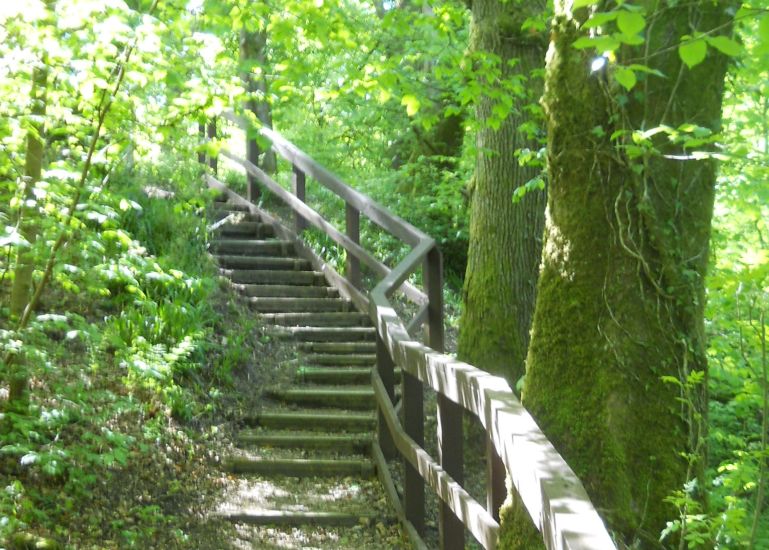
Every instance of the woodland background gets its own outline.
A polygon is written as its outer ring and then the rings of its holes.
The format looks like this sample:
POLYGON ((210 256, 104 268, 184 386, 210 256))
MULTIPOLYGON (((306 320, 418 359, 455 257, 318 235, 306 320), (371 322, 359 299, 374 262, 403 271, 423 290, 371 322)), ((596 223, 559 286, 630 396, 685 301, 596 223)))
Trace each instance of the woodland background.
MULTIPOLYGON (((243 110, 257 124, 270 124, 356 187, 437 239, 443 251, 449 319, 460 358, 507 377, 587 485, 617 536, 628 547, 769 548, 769 365, 766 336, 769 278, 769 6, 764 2, 537 2, 495 1, 231 0, 32 0, 0 4, 0 337, 2 408, 0 426, 0 540, 29 532, 83 546, 145 547, 164 535, 166 546, 192 547, 185 512, 127 495, 124 520, 73 518, 107 481, 163 452, 174 457, 201 454, 244 366, 268 354, 268 340, 249 342, 248 331, 224 321, 227 299, 206 252, 208 233, 203 215, 212 195, 203 189, 198 154, 216 155, 219 146, 252 144, 249 155, 288 187, 291 170, 263 153, 268 144, 229 128, 219 116, 227 109, 243 110), (617 325, 616 342, 579 360, 610 370, 548 371, 542 345, 565 349, 596 327, 589 311, 551 325, 545 282, 535 310, 536 276, 540 269, 547 200, 552 221, 588 233, 600 198, 573 194, 564 175, 571 171, 584 180, 605 181, 618 217, 608 225, 633 257, 615 263, 614 297, 630 305, 617 325), (637 504, 656 474, 642 475, 621 492, 637 508, 621 511, 605 494, 623 481, 596 479, 589 463, 601 461, 564 437, 558 415, 570 415, 580 404, 610 397, 634 348, 621 344, 636 310, 640 318, 693 317, 678 344, 644 333, 674 363, 627 381, 641 392, 619 416, 641 414, 682 441, 661 445, 644 430, 630 433, 676 465, 651 505, 637 504), (695 216, 706 220, 710 251, 694 260, 681 255, 695 216), (679 192, 685 182, 712 178, 712 232, 708 199, 679 192), (650 213, 665 218, 659 242, 643 241, 650 213), (545 396, 556 386, 578 387, 579 395, 551 404, 545 396), (198 124, 218 122, 218 139, 201 140, 198 124), (664 250, 675 248, 674 275, 666 269, 664 250), (570 125, 583 131, 581 138, 558 140, 570 125), (681 23, 663 38, 658 31, 667 20, 681 23), (558 68, 581 67, 571 81, 558 68)), ((366 246, 392 264, 406 252, 372 227, 361 228, 366 246)), ((319 192, 307 199, 329 218, 343 223, 343 209, 319 192)), ((307 239, 332 262, 343 262, 344 253, 311 232, 307 239)), ((246 190, 245 176, 220 162, 220 175, 235 189, 246 190)), ((583 407, 601 430, 602 415, 583 407)), ((241 317, 259 335, 258 321, 241 317)))

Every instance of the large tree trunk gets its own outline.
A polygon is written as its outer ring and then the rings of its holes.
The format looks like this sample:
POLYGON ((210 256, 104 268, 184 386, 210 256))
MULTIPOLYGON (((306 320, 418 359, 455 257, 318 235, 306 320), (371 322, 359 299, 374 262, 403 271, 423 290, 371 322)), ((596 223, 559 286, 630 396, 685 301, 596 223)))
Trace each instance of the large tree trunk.
MULTIPOLYGON (((498 59, 502 80, 517 76, 528 79, 528 95, 517 99, 510 113, 496 129, 491 125, 494 108, 501 99, 483 96, 476 106, 476 117, 481 124, 476 136, 476 166, 471 187, 470 224, 468 260, 463 293, 463 307, 458 345, 458 356, 463 360, 505 378, 514 386, 523 373, 534 302, 544 223, 545 192, 537 190, 527 193, 520 202, 513 203, 514 191, 539 174, 539 169, 520 166, 514 154, 517 149, 538 149, 540 144, 526 136, 520 125, 531 120, 524 113, 526 104, 538 100, 542 85, 532 73, 543 67, 546 41, 542 35, 523 35, 521 25, 526 18, 545 8, 538 3, 504 2, 500 0, 473 0, 472 7, 471 55, 481 53, 485 59, 498 59)), ((530 550, 538 547, 540 538, 514 490, 508 504, 500 510, 501 519, 500 548, 530 550)), ((484 443, 471 423, 467 431, 473 447, 484 443)))
MULTIPOLYGON (((30 301, 35 258, 33 249, 38 234, 35 216, 36 206, 30 206, 28 201, 34 201, 34 186, 41 180, 44 151, 44 142, 43 137, 44 125, 42 120, 46 113, 46 99, 48 68, 43 64, 33 69, 32 78, 31 100, 32 104, 31 113, 35 118, 27 134, 24 179, 24 200, 21 209, 21 233, 30 244, 30 248, 20 248, 17 254, 14 276, 10 299, 10 313, 13 318, 20 318, 30 301)), ((8 410, 22 411, 26 409, 28 398, 28 374, 23 357, 17 357, 9 367, 9 387, 8 410)))
POLYGON ((643 63, 664 73, 665 77, 648 76, 628 94, 601 71, 590 74, 591 54, 571 46, 584 32, 579 30, 580 19, 588 17, 585 9, 572 13, 570 0, 557 3, 547 69, 544 103, 548 120, 549 190, 545 245, 523 396, 524 403, 582 481, 611 528, 628 544, 658 548, 661 528, 677 515, 675 509, 662 501, 702 468, 706 382, 692 385, 692 373, 706 374, 703 328, 704 278, 707 263, 716 169, 713 160, 690 160, 685 150, 660 135, 653 139, 658 152, 651 151, 634 158, 631 137, 611 141, 614 131, 653 128, 661 124, 677 127, 685 121, 718 131, 727 59, 711 48, 705 61, 691 69, 682 65, 676 49, 683 35, 699 32, 729 33, 731 2, 657 3, 641 2, 647 10, 646 45, 620 49, 618 63, 643 63))
POLYGON ((481 123, 476 140, 477 151, 476 166, 472 187, 468 263, 464 286, 464 305, 457 351, 461 358, 485 370, 505 377, 513 386, 523 374, 535 294, 544 220, 545 192, 538 190, 527 193, 519 203, 513 203, 514 190, 538 175, 539 169, 520 166, 514 152, 521 148, 539 149, 539 144, 527 137, 520 127, 528 119, 523 108, 527 102, 536 101, 542 88, 531 72, 543 68, 546 40, 540 35, 523 35, 520 24, 530 15, 542 9, 536 2, 521 4, 496 0, 474 0, 472 4, 473 23, 471 38, 471 52, 482 52, 498 58, 503 80, 518 74, 528 79, 529 98, 518 98, 517 104, 497 129, 487 126, 499 98, 482 97, 476 108, 476 117, 481 123))

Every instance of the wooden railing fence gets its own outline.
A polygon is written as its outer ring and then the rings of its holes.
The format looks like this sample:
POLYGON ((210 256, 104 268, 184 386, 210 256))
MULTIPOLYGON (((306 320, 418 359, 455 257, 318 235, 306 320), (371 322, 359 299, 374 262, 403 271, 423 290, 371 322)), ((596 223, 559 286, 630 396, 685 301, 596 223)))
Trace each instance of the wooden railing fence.
MULTIPOLYGON (((616 548, 579 479, 525 410, 505 380, 444 354, 441 256, 435 240, 348 185, 272 129, 262 128, 260 133, 271 142, 275 152, 293 166, 293 192, 289 192, 252 163, 225 150, 220 153, 236 163, 294 212, 294 228, 288 227, 211 176, 206 176, 208 185, 228 195, 232 200, 275 223, 279 237, 293 239, 299 248, 351 302, 369 314, 377 332, 377 367, 371 375, 378 408, 378 441, 373 445, 377 468, 393 505, 417 547, 425 547, 421 539, 425 526, 425 486, 440 498, 439 529, 441 550, 463 548, 466 528, 485 549, 497 548, 499 509, 507 495, 505 481, 508 476, 549 549, 603 550, 616 548), (466 409, 478 418, 487 435, 487 503, 478 503, 463 486, 463 414, 466 409), (411 247, 407 256, 392 269, 360 246, 360 219, 361 215, 411 247), (343 233, 304 202, 306 185, 311 178, 346 202, 346 229, 343 233), (348 252, 344 277, 303 245, 300 235, 306 227, 316 227, 348 252), (424 424, 423 384, 438 393, 438 460, 424 450, 424 424), (402 503, 396 492, 386 461, 400 454, 405 462, 402 503), (399 316, 389 298, 397 291, 420 308, 408 324, 399 316), (394 407, 396 366, 402 370, 402 424, 394 407), (381 279, 369 293, 364 290, 361 283, 361 265, 381 279), (421 267, 424 291, 414 286, 407 279, 421 267), (417 341, 409 335, 424 325, 424 341, 417 341)), ((246 130, 247 121, 230 113, 224 117, 246 130)))

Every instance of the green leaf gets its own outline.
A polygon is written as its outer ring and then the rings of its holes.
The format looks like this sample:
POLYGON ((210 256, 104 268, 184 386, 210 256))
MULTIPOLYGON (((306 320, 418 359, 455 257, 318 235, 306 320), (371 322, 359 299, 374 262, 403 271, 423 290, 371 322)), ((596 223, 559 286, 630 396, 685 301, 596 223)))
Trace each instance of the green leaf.
POLYGON ((573 43, 573 48, 582 49, 593 47, 599 52, 612 51, 616 50, 619 46, 621 42, 610 36, 600 36, 596 37, 582 37, 578 39, 573 43))
POLYGON ((609 140, 614 141, 628 134, 629 130, 624 130, 620 129, 622 130, 615 130, 611 135, 609 140))
POLYGON ((720 36, 708 37, 707 40, 708 44, 722 53, 732 57, 740 55, 742 51, 742 48, 740 44, 734 40, 724 35, 718 35, 720 36))
POLYGON ((620 11, 617 17, 617 26, 622 33, 626 35, 635 35, 645 28, 646 22, 644 16, 640 13, 625 11, 620 11))
POLYGON ((701 39, 690 39, 679 45, 679 55, 682 60, 690 69, 695 66, 701 63, 705 58, 707 50, 707 43, 701 39))
POLYGON ((421 104, 418 98, 413 95, 409 94, 402 97, 401 104, 402 105, 406 106, 407 114, 408 116, 413 117, 417 113, 419 109, 421 104))
POLYGON ((582 26, 582 28, 586 29, 598 27, 605 25, 606 23, 616 19, 620 13, 615 11, 610 12, 598 12, 593 14, 582 26))
POLYGON ((632 45, 639 45, 644 43, 644 39, 642 36, 638 35, 617 34, 615 35, 619 40, 619 41, 625 44, 632 45))
POLYGON ((618 83, 622 85, 625 89, 629 91, 636 85, 637 79, 633 70, 627 67, 623 67, 619 66, 621 67, 617 67, 614 73, 614 77, 618 83))
POLYGON ((665 77, 664 73, 656 69, 653 69, 645 65, 637 64, 632 64, 628 66, 635 71, 650 74, 661 77, 665 77))
POLYGON ((756 53, 765 53, 769 51, 769 15, 765 15, 760 18, 758 29, 758 34, 759 38, 757 47, 756 48, 756 53))
POLYGON ((574 9, 575 9, 592 5, 597 4, 599 0, 574 0, 572 7, 574 9))

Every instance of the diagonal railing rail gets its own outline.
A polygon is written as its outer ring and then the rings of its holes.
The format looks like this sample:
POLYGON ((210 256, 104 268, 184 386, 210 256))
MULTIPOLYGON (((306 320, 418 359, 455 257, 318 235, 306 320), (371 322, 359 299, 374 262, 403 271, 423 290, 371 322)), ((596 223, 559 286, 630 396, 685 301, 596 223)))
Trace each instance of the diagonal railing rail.
MULTIPOLYGON (((425 485, 440 498, 439 528, 441 549, 463 548, 466 528, 485 549, 497 547, 499 528, 499 509, 506 495, 505 480, 508 476, 549 549, 614 550, 615 546, 579 479, 525 410, 505 380, 443 353, 442 259, 435 240, 348 185, 272 129, 261 128, 260 133, 271 142, 274 151, 293 166, 293 193, 289 192, 252 163, 224 150, 222 154, 236 163, 294 212, 294 228, 288 227, 208 174, 206 183, 274 223, 281 237, 292 239, 337 288, 362 311, 367 311, 377 331, 377 368, 371 373, 379 414, 378 437, 373 453, 391 502, 417 547, 425 547, 421 539, 425 525, 425 485), (482 506, 463 488, 463 411, 472 412, 480 421, 487 435, 487 502, 482 506), (391 269, 360 245, 360 219, 362 215, 412 248, 405 258, 391 269), (346 232, 342 232, 304 201, 308 176, 345 201, 346 232), (346 275, 341 275, 302 244, 300 235, 308 225, 318 229, 347 251, 346 275), (438 393, 438 460, 424 451, 424 385, 438 393), (397 291, 420 307, 408 324, 399 316, 389 299, 397 291), (401 455, 405 463, 402 503, 394 487, 386 459, 401 455), (402 424, 394 406, 395 366, 402 368, 402 424), (381 279, 369 293, 362 288, 361 264, 381 279), (421 267, 424 291, 407 281, 421 267), (415 340, 410 334, 424 324, 424 341, 415 340)), ((232 113, 225 117, 246 130, 249 123, 232 113)), ((257 196, 251 188, 249 197, 257 196)))

